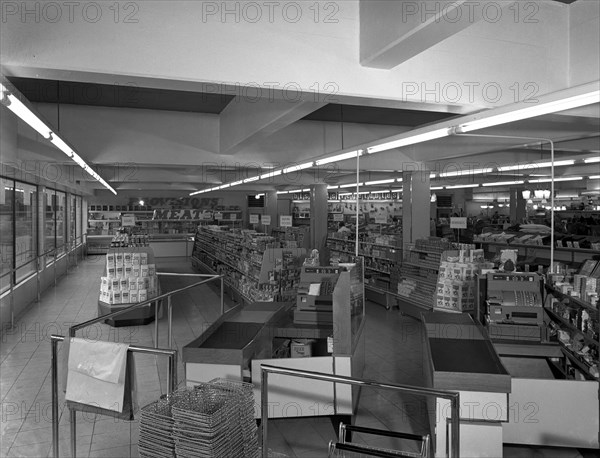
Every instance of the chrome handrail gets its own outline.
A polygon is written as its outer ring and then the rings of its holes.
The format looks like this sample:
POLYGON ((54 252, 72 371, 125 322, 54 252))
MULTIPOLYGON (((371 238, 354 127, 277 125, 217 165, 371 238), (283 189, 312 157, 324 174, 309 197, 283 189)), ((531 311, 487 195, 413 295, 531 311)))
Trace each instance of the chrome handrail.
MULTIPOLYGON (((59 341, 64 341, 65 336, 51 335, 51 359, 52 403, 52 422, 53 454, 54 458, 59 458, 59 429, 58 406, 58 356, 57 345, 59 341)), ((168 362, 167 395, 170 395, 175 389, 177 385, 177 350, 152 348, 130 345, 127 351, 142 353, 168 356, 168 362)), ((76 457, 76 410, 70 408, 70 422, 71 456, 76 457)))
POLYGON ((376 382, 376 381, 310 371, 286 368, 264 364, 261 364, 261 424, 262 446, 262 458, 268 458, 268 452, 267 442, 268 434, 268 374, 273 373, 295 377, 306 378, 352 385, 375 388, 396 390, 423 396, 434 396, 449 399, 451 404, 451 431, 452 435, 451 448, 451 458, 459 458, 460 452, 459 443, 460 439, 459 424, 459 415, 460 395, 458 392, 407 385, 384 383, 376 382))
POLYGON ((185 274, 165 272, 157 272, 157 275, 168 276, 186 276, 206 278, 207 279, 160 295, 142 302, 137 303, 125 308, 94 318, 82 323, 77 324, 71 327, 69 331, 71 338, 75 336, 76 331, 111 318, 148 305, 154 302, 155 308, 155 348, 158 348, 158 304, 160 300, 167 298, 168 310, 168 338, 169 348, 172 348, 172 308, 171 297, 176 294, 215 280, 220 279, 221 287, 220 301, 221 309, 221 315, 225 314, 224 305, 224 290, 223 275, 197 274, 185 274))

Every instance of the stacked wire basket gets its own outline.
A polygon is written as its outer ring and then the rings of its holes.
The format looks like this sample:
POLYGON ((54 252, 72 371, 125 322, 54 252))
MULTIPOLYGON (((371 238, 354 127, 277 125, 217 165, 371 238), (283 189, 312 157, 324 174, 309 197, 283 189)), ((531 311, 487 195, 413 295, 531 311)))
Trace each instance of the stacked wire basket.
POLYGON ((252 384, 218 379, 197 385, 192 388, 182 388, 171 394, 168 398, 160 399, 141 409, 140 422, 140 432, 138 446, 140 457, 145 458, 245 457, 252 458, 260 456, 256 423, 254 417, 254 402, 252 384))

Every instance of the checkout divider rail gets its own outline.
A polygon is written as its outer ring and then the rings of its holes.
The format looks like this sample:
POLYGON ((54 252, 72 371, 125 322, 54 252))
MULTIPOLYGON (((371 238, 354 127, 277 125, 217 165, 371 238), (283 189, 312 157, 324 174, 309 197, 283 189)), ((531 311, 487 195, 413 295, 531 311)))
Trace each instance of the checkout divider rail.
MULTIPOLYGON (((69 338, 74 337, 78 330, 153 303, 155 307, 155 325, 154 348, 146 347, 130 346, 129 351, 168 356, 168 366, 167 395, 170 395, 177 385, 177 350, 172 350, 172 304, 171 297, 175 294, 220 279, 220 299, 221 315, 225 314, 224 295, 224 282, 223 275, 174 273, 168 272, 156 272, 160 276, 194 277, 206 279, 169 292, 156 297, 95 318, 72 326, 69 331, 69 338), (169 349, 158 349, 158 309, 159 301, 167 297, 168 319, 168 337, 169 349)), ((65 337, 53 335, 51 338, 52 352, 52 413, 54 458, 59 458, 59 438, 58 397, 58 378, 57 345, 58 341, 64 341, 65 337)), ((75 409, 70 409, 71 447, 71 456, 76 456, 76 413, 75 409)))
POLYGON ((460 454, 460 434, 459 430, 460 422, 459 416, 460 396, 458 392, 420 387, 408 385, 381 383, 376 381, 302 370, 286 368, 271 365, 261 364, 261 425, 262 447, 262 458, 268 458, 268 452, 267 442, 268 434, 268 374, 271 373, 302 378, 306 378, 365 387, 377 388, 395 390, 407 393, 425 396, 434 396, 449 399, 451 404, 451 433, 452 437, 450 458, 459 458, 460 454))

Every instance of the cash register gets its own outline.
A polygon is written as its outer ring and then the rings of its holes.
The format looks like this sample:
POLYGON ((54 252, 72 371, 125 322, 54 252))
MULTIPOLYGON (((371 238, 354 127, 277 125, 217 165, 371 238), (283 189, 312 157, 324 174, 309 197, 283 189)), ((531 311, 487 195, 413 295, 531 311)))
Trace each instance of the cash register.
POLYGON ((535 273, 501 272, 487 273, 487 313, 489 322, 494 323, 542 326, 543 315, 541 286, 541 277, 535 273))

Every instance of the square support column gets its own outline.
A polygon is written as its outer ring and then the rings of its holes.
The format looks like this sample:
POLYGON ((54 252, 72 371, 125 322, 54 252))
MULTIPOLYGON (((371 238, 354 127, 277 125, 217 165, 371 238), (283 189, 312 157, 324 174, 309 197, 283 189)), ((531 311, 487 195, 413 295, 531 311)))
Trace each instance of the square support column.
POLYGON ((427 237, 430 233, 430 171, 418 171, 416 172, 403 172, 403 196, 402 200, 403 206, 403 245, 414 243, 417 239, 427 237))

